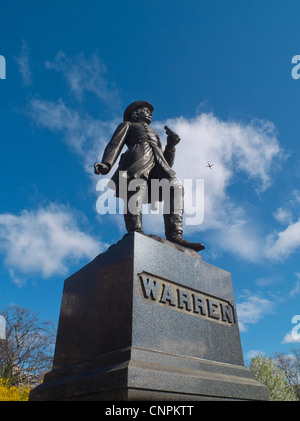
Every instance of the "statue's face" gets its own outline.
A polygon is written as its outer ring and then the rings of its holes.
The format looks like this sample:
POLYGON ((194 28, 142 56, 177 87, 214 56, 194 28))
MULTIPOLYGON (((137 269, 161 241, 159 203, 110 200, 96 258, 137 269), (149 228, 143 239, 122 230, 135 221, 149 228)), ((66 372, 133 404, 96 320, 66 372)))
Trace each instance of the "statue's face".
POLYGON ((148 124, 150 124, 152 120, 152 112, 147 107, 143 107, 135 110, 131 113, 131 120, 134 121, 143 121, 147 123, 148 124))

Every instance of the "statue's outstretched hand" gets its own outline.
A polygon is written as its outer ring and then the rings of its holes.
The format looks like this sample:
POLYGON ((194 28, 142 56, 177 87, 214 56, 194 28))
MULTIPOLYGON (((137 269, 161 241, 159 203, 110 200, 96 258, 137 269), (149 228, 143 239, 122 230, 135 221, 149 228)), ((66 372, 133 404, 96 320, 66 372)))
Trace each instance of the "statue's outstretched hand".
POLYGON ((109 171, 110 169, 108 165, 101 163, 96 162, 94 165, 94 173, 98 175, 103 174, 101 175, 106 175, 109 171))
POLYGON ((164 126, 164 128, 168 137, 167 138, 167 144, 171 146, 173 146, 177 145, 180 141, 180 137, 172 130, 167 126, 164 126))

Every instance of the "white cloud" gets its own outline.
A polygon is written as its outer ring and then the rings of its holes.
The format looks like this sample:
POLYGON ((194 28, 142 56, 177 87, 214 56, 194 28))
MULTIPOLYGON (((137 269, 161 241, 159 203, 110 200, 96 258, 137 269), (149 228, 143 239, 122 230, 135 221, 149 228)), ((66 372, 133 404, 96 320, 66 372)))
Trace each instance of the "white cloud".
POLYGON ((281 343, 283 344, 286 343, 300 343, 300 315, 294 315, 292 318, 291 323, 295 325, 292 330, 285 335, 281 343))
POLYGON ((212 114, 204 113, 193 119, 187 119, 183 117, 162 122, 158 122, 153 125, 162 133, 165 123, 181 136, 181 141, 177 147, 177 151, 174 168, 179 178, 204 179, 205 199, 205 210, 204 221, 201 226, 185 227, 186 233, 210 230, 210 238, 224 250, 228 250, 248 260, 256 261, 261 258, 265 240, 249 214, 228 192, 229 186, 233 184, 237 174, 244 174, 244 181, 253 180, 257 192, 262 192, 268 188, 272 181, 272 172, 282 156, 282 152, 272 123, 265 121, 254 121, 247 124, 235 121, 223 121, 212 114), (207 161, 215 163, 212 170, 206 167, 207 161))
MULTIPOLYGON (((101 159, 103 151, 119 121, 104 121, 89 116, 80 109, 74 109, 66 105, 61 98, 56 101, 50 101, 34 98, 29 101, 26 112, 37 125, 47 128, 54 132, 60 132, 63 136, 63 140, 71 149, 75 153, 79 156, 85 169, 89 174, 93 174, 93 165, 95 161, 101 159)), ((120 101, 119 94, 114 85, 108 82, 106 67, 97 53, 93 54, 90 58, 85 58, 82 53, 77 56, 69 59, 64 53, 59 52, 56 56, 53 62, 47 61, 44 66, 48 69, 55 70, 63 75, 70 87, 70 91, 74 94, 77 99, 81 101, 86 92, 92 93, 104 102, 106 106, 113 107, 115 113, 120 107, 120 101)))
POLYGON ((286 259, 300 248, 300 224, 299 213, 300 193, 298 189, 294 189, 286 192, 286 196, 284 200, 285 207, 279 207, 273 214, 274 218, 282 225, 286 228, 280 228, 276 231, 274 230, 266 239, 266 246, 264 252, 264 254, 267 258, 282 261, 286 259))
POLYGON ((0 214, 0 250, 5 256, 5 263, 16 283, 20 284, 24 283, 24 278, 20 278, 19 274, 23 275, 36 274, 46 278, 59 274, 66 274, 70 263, 82 259, 90 259, 96 256, 100 252, 103 245, 87 234, 81 231, 73 214, 62 206, 52 204, 47 207, 41 208, 37 210, 28 211, 24 210, 19 215, 5 214, 0 214))
POLYGON ((295 274, 298 279, 296 282, 295 286, 294 287, 290 292, 290 296, 294 296, 300 294, 300 273, 297 273, 295 274))
POLYGON ((276 220, 282 224, 291 223, 292 221, 292 213, 289 209, 285 209, 281 207, 275 211, 273 215, 276 220))
POLYGON ((21 52, 19 56, 15 57, 16 63, 17 61, 19 71, 22 77, 23 84, 27 87, 31 85, 32 83, 32 76, 29 64, 29 57, 30 51, 28 45, 28 43, 24 40, 23 39, 21 48, 21 52))
POLYGON ((300 343, 300 315, 294 315, 292 318, 291 323, 295 325, 292 330, 285 335, 281 343, 283 344, 286 343, 300 343))
POLYGON ((291 331, 284 336, 284 337, 281 343, 281 344, 288 343, 300 343, 300 335, 296 335, 291 331))
POLYGON ((238 319, 240 330, 243 332, 248 330, 249 325, 258 323, 261 319, 270 314, 274 313, 275 303, 267 298, 264 298, 258 295, 251 295, 249 291, 246 291, 244 300, 236 305, 237 311, 238 319))
POLYGON ((272 234, 267 238, 267 242, 265 252, 266 257, 270 259, 275 259, 281 261, 288 257, 300 247, 300 219, 296 222, 291 224, 284 230, 276 234, 272 234))
POLYGON ((47 128, 52 131, 62 133, 64 142, 71 148, 72 152, 76 153, 80 157, 86 172, 93 173, 93 165, 96 160, 101 159, 104 148, 111 135, 116 122, 104 122, 82 114, 66 106, 64 102, 60 99, 56 102, 37 99, 32 99, 29 103, 27 109, 27 113, 37 125, 47 128))
POLYGON ((264 287, 271 286, 284 282, 284 280, 280 275, 276 274, 276 275, 261 277, 255 280, 254 282, 257 286, 264 287))
POLYGON ((251 359, 257 357, 255 356, 263 355, 264 353, 258 350, 251 350, 246 353, 245 358, 246 361, 250 361, 251 359))
POLYGON ((85 90, 94 94, 108 105, 117 107, 120 103, 119 94, 115 86, 107 81, 107 71, 106 67, 97 53, 93 54, 88 60, 82 53, 77 56, 69 59, 63 52, 59 52, 56 56, 53 62, 47 61, 44 66, 48 69, 52 69, 62 73, 66 80, 69 86, 71 91, 79 101, 81 101, 85 90))
POLYGON ((235 121, 223 121, 212 114, 203 113, 193 119, 180 118, 167 121, 167 125, 174 128, 180 135, 182 142, 178 147, 179 153, 176 164, 179 173, 183 171, 184 177, 190 176, 199 177, 204 176, 208 180, 215 179, 210 184, 211 188, 222 194, 236 172, 240 171, 257 182, 256 190, 263 191, 271 185, 271 171, 274 160, 281 152, 274 125, 270 122, 256 120, 247 124, 235 121), (209 160, 215 164, 212 171, 207 168, 205 163, 209 160))
POLYGON ((300 335, 294 335, 292 331, 286 334, 281 342, 282 344, 299 343, 300 343, 300 335))

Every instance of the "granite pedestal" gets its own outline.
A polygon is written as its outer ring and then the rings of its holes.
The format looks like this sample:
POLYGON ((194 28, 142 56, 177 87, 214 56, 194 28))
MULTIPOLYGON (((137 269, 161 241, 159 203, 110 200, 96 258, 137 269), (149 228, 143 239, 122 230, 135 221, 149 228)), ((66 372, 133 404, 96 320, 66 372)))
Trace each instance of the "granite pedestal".
POLYGON ((158 237, 151 238, 140 233, 130 233, 121 240, 65 281, 52 371, 44 376, 44 383, 31 391, 29 400, 214 400, 268 400, 267 388, 254 380, 249 370, 244 365, 230 273, 203 261, 197 253, 174 245, 158 237))

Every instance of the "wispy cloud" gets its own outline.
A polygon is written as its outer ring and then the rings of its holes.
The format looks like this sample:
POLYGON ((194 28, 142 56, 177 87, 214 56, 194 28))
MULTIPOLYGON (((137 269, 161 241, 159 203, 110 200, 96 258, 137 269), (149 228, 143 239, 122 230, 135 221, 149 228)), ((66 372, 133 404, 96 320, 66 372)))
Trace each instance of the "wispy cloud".
POLYGON ((281 225, 279 229, 274 229, 272 233, 267 237, 265 251, 265 256, 270 259, 275 259, 282 262, 295 252, 299 251, 300 247, 300 220, 299 216, 300 206, 300 191, 294 188, 291 192, 287 192, 284 207, 279 207, 273 214, 274 217, 281 225))
POLYGON ((265 253, 266 257, 270 259, 276 259, 282 261, 289 257, 293 253, 300 248, 300 218, 298 221, 287 226, 283 231, 276 233, 272 234, 268 237, 267 242, 265 253))
POLYGON ((120 104, 119 92, 113 83, 108 83, 107 72, 107 68, 97 53, 93 54, 90 58, 86 58, 82 53, 72 58, 67 57, 65 53, 59 52, 53 61, 46 61, 45 67, 62 73, 68 84, 71 91, 79 101, 82 101, 85 91, 95 94, 100 99, 110 106, 118 107, 120 104))
POLYGON ((9 270, 12 277, 18 284, 23 283, 27 275, 36 274, 46 278, 59 274, 66 274, 70 263, 78 261, 82 259, 95 257, 100 252, 103 245, 91 236, 83 232, 79 227, 77 219, 72 211, 63 206, 55 204, 50 204, 49 206, 29 211, 24 210, 19 215, 9 214, 0 214, 0 251, 5 255, 5 263, 9 270))
POLYGON ((24 85, 24 86, 29 87, 32 83, 32 75, 29 64, 29 60, 30 52, 29 47, 27 41, 23 40, 22 42, 21 51, 19 55, 15 57, 16 63, 17 61, 19 71, 22 77, 22 81, 24 85))
POLYGON ((32 99, 28 104, 26 112, 37 125, 47 128, 51 131, 61 133, 64 141, 71 149, 75 153, 79 156, 84 167, 88 173, 92 173, 94 163, 97 159, 101 160, 101 155, 105 146, 108 141, 116 122, 114 121, 105 122, 91 117, 75 110, 69 107, 60 99, 56 102, 37 99, 32 99))
POLYGON ((292 296, 292 297, 296 295, 300 294, 300 273, 295 273, 295 274, 297 278, 297 279, 296 283, 294 287, 290 292, 290 296, 292 296))
POLYGON ((258 294, 252 294, 248 291, 245 291, 243 296, 242 301, 237 304, 237 312, 240 331, 244 332, 248 330, 249 326, 257 323, 266 316, 273 313, 276 305, 275 302, 263 297, 258 294))
MULTIPOLYGON (((93 170, 93 165, 95 161, 100 159, 103 150, 118 122, 113 119, 110 121, 104 121, 92 117, 81 108, 68 106, 61 97, 56 102, 34 97, 29 101, 26 108, 26 112, 35 124, 61 134, 63 140, 71 149, 75 153, 79 156, 86 171, 91 174, 93 170)), ((119 109, 120 101, 119 94, 113 83, 109 83, 107 77, 107 70, 101 59, 97 53, 93 54, 90 58, 85 58, 83 54, 80 54, 75 57, 69 58, 63 53, 58 53, 53 62, 47 61, 45 64, 46 68, 54 70, 62 74, 69 85, 71 93, 80 101, 82 101, 86 92, 92 93, 102 100, 106 107, 113 107, 115 114, 119 109)))
POLYGON ((273 215, 276 220, 282 224, 291 223, 293 218, 292 215, 292 213, 290 209, 282 208, 284 207, 279 207, 273 214, 273 215))
POLYGON ((299 315, 294 315, 292 318, 291 323, 295 325, 292 330, 285 335, 281 343, 283 344, 286 343, 300 343, 300 315, 298 314, 299 315))
POLYGON ((263 355, 264 353, 258 350, 251 350, 247 352, 244 358, 246 360, 244 361, 250 362, 252 358, 255 358, 256 356, 263 355))

